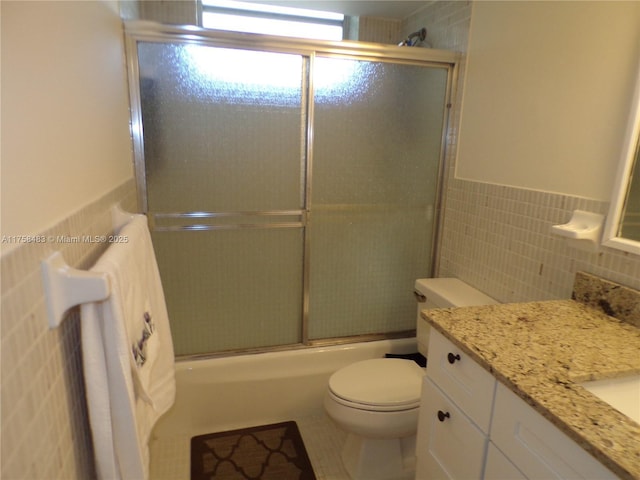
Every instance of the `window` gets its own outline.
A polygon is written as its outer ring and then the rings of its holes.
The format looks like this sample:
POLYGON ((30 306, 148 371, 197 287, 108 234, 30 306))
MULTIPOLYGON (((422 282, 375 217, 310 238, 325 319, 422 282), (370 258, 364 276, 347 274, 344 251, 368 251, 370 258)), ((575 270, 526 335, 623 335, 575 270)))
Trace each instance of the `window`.
POLYGON ((331 40, 342 40, 344 15, 331 12, 326 12, 295 8, 243 2, 228 0, 202 0, 202 26, 206 28, 249 33, 254 33, 292 37, 331 40))

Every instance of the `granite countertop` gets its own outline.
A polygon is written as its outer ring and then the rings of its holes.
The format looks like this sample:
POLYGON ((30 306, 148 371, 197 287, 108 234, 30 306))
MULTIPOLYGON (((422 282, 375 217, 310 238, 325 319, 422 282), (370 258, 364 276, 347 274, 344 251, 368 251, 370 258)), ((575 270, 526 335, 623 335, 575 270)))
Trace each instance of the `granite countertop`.
POLYGON ((640 425, 602 401, 580 386, 577 382, 622 376, 640 372, 640 328, 625 321, 614 318, 587 304, 572 300, 549 301, 431 310, 424 310, 421 315, 435 328, 452 341, 504 384, 559 428, 618 476, 625 479, 640 479, 640 425))

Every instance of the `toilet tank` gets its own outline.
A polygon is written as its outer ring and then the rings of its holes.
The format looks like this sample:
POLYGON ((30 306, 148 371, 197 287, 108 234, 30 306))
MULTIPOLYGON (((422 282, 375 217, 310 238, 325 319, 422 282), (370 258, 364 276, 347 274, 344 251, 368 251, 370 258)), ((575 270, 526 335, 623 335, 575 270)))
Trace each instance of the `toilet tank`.
POLYGON ((426 309, 472 306, 495 304, 500 303, 495 300, 460 280, 455 278, 431 278, 416 280, 414 288, 418 299, 416 332, 418 348, 419 352, 426 357, 429 338, 430 325, 420 316, 420 311, 426 309))

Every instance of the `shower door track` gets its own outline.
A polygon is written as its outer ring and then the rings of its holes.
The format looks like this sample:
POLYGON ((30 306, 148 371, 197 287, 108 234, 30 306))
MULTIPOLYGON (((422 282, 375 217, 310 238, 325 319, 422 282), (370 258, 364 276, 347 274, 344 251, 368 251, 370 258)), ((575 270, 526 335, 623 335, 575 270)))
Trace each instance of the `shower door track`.
POLYGON ((131 127, 139 208, 148 216, 149 226, 152 231, 196 231, 238 229, 302 228, 304 237, 303 256, 303 285, 301 343, 178 356, 180 359, 207 358, 252 353, 409 337, 416 334, 413 330, 318 339, 310 339, 308 334, 310 249, 306 228, 312 215, 308 207, 311 196, 311 185, 313 158, 313 113, 314 98, 313 80, 310 75, 316 55, 431 67, 447 70, 447 81, 444 101, 445 105, 442 128, 440 158, 437 175, 434 217, 431 276, 438 270, 438 254, 441 233, 442 187, 444 179, 446 152, 446 140, 451 120, 450 111, 453 87, 457 82, 460 54, 452 51, 349 41, 323 41, 211 30, 193 26, 176 26, 144 21, 125 21, 125 30, 131 111, 131 127), (235 212, 174 212, 152 213, 148 211, 141 103, 137 46, 139 42, 197 44, 216 47, 241 49, 280 53, 298 54, 307 58, 307 86, 303 91, 306 108, 306 140, 305 157, 302 161, 304 170, 303 208, 299 210, 235 212), (293 218, 271 223, 256 221, 277 216, 293 218), (230 220, 235 219, 254 219, 250 222, 234 223, 215 223, 216 220, 230 220), (207 220, 208 222, 187 223, 188 220, 207 220))
POLYGON ((352 336, 328 338, 316 340, 309 340, 308 343, 297 343, 272 346, 225 350, 226 351, 178 355, 176 356, 176 360, 181 361, 201 360, 230 357, 240 355, 257 354, 281 351, 300 350, 314 347, 318 348, 368 342, 409 338, 415 336, 417 330, 407 330, 387 333, 356 335, 352 336))

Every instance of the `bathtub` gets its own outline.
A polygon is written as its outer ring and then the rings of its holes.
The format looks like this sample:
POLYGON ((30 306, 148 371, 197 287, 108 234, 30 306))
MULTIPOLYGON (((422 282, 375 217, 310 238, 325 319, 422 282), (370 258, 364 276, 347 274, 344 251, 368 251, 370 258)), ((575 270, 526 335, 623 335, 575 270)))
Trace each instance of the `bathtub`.
POLYGON ((192 435, 284 421, 321 412, 324 394, 330 375, 337 370, 356 361, 383 357, 385 353, 409 353, 417 351, 415 338, 356 343, 325 347, 319 347, 200 360, 180 361, 176 363, 176 376, 177 390, 175 404, 159 421, 154 430, 155 436, 174 435, 192 435))

